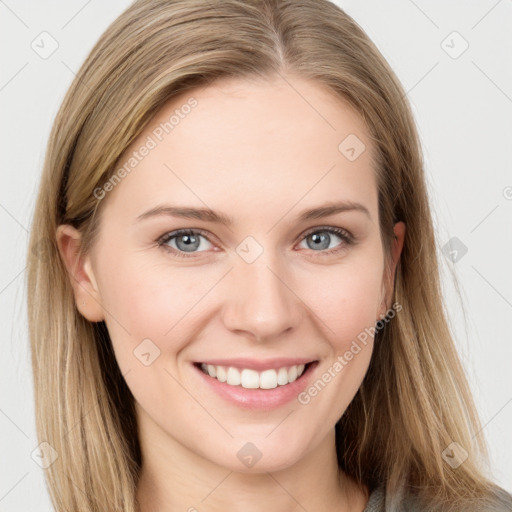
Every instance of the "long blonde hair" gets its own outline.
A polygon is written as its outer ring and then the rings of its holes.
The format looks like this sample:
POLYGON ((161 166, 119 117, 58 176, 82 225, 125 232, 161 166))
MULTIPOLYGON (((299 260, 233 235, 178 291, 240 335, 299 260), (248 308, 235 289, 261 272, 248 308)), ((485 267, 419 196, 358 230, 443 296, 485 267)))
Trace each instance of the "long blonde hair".
POLYGON ((36 404, 36 422, 39 440, 48 442, 59 456, 45 471, 51 497, 57 511, 137 511, 136 488, 142 463, 132 396, 117 365, 104 322, 90 323, 76 309, 72 288, 55 242, 57 225, 70 223, 83 233, 82 253, 90 248, 99 225, 99 203, 93 192, 114 174, 119 157, 164 103, 179 93, 224 77, 270 77, 287 74, 314 80, 350 102, 366 122, 378 155, 379 221, 385 253, 389 257, 394 222, 401 219, 407 226, 404 247, 396 274, 393 301, 402 304, 402 311, 377 334, 372 361, 360 389, 336 427, 336 444, 340 469, 371 489, 383 484, 389 496, 399 496, 400 488, 415 493, 428 510, 463 510, 475 499, 484 507, 496 503, 499 488, 479 469, 489 458, 481 435, 479 419, 447 323, 441 294, 435 241, 418 136, 404 90, 382 55, 356 22, 335 5, 326 0, 138 0, 122 13, 101 37, 78 72, 55 119, 48 146, 32 227, 28 255, 28 312, 36 404), (442 451, 454 441, 470 453, 468 459, 455 470, 443 461, 442 451))

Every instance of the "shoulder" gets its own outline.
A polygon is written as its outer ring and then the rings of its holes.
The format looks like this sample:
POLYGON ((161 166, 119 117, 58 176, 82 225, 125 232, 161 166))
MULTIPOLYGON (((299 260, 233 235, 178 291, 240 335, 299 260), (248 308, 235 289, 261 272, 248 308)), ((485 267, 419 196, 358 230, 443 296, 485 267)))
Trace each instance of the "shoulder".
MULTIPOLYGON (((386 496, 385 485, 382 484, 371 492, 366 506, 363 512, 455 512, 462 509, 457 507, 456 503, 448 507, 441 505, 432 507, 432 505, 426 506, 421 504, 421 500, 415 495, 411 493, 405 493, 400 499, 398 504, 396 500, 386 496)), ((496 487, 495 491, 491 497, 485 500, 482 500, 472 505, 464 505, 463 512, 512 512, 512 495, 500 487, 496 487)))
POLYGON ((381 485, 375 489, 371 492, 369 497, 368 502, 363 512, 385 512, 385 486, 381 485))
POLYGON ((493 512, 512 512, 512 495, 501 487, 497 487, 495 493, 495 503, 493 506, 496 508, 489 509, 493 512))

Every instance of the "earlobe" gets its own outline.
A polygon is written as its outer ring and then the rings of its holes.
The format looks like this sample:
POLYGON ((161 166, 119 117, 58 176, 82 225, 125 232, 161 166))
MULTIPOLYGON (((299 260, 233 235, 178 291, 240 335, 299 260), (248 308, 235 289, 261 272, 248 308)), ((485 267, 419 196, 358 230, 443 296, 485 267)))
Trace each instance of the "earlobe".
POLYGON ((57 245, 62 259, 67 270, 71 285, 73 289, 77 308, 86 319, 92 322, 98 322, 105 319, 98 286, 92 267, 90 255, 80 255, 79 253, 81 242, 81 234, 77 229, 70 225, 61 225, 57 228, 56 235, 57 245))
POLYGON ((386 310, 389 303, 390 305, 393 292, 396 270, 404 244, 406 227, 404 222, 400 221, 395 223, 393 228, 394 234, 391 251, 391 259, 389 268, 385 269, 386 273, 384 280, 384 299, 382 307, 386 310))

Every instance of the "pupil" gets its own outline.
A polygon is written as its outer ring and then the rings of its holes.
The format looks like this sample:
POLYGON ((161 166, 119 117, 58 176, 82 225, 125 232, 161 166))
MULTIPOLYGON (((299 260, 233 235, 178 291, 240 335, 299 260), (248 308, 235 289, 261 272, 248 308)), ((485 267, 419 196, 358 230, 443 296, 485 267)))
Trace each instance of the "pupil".
POLYGON ((182 235, 176 238, 176 244, 180 250, 184 250, 191 253, 191 250, 197 249, 199 245, 198 237, 196 237, 193 235, 182 235), (180 244, 184 244, 184 245, 180 247, 180 244))
POLYGON ((320 235, 316 233, 311 235, 311 237, 314 242, 314 247, 324 249, 328 248, 330 240, 330 236, 326 233, 320 235))

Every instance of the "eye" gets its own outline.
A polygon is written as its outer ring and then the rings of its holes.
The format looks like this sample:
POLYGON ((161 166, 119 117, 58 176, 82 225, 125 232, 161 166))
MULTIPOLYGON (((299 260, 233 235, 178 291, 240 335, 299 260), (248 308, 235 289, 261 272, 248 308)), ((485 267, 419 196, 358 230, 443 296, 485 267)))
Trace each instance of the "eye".
MULTIPOLYGON (((193 257, 194 253, 209 251, 213 245, 205 234, 201 230, 191 229, 180 229, 163 235, 157 242, 157 245, 171 252, 178 257, 193 257)), ((345 230, 340 228, 329 226, 324 227, 317 227, 307 232, 303 237, 301 242, 306 242, 307 248, 324 255, 336 253, 345 249, 354 242, 353 236, 345 230), (331 246, 331 242, 336 242, 336 238, 342 241, 333 248, 331 246)))
POLYGON ((341 228, 331 227, 317 227, 305 234, 302 242, 306 243, 306 249, 311 249, 315 252, 320 252, 323 254, 331 254, 342 250, 353 243, 353 238, 351 234, 341 228), (336 242, 336 238, 342 241, 333 248, 331 245, 332 242, 336 242))
POLYGON ((166 234, 157 241, 158 246, 162 246, 166 249, 170 250, 178 256, 188 257, 188 253, 202 252, 209 249, 208 245, 212 245, 206 236, 199 230, 187 229, 181 229, 166 234), (205 240, 206 244, 202 241, 205 240))

